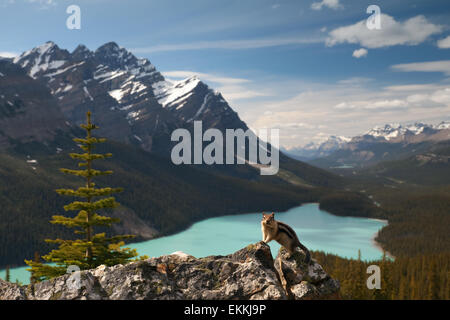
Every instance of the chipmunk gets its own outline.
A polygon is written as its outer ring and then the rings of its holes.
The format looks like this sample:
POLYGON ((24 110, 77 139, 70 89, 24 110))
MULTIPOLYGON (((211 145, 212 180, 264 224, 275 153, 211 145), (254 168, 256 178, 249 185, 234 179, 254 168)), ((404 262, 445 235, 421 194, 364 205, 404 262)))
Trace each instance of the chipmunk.
POLYGON ((263 213, 263 215, 261 223, 261 227, 263 236, 263 241, 267 243, 274 240, 281 244, 289 253, 291 255, 295 252, 295 248, 298 247, 304 251, 306 255, 305 263, 309 263, 311 258, 309 250, 302 244, 300 242, 295 232, 291 227, 284 223, 274 219, 274 213, 272 212, 271 214, 267 214, 263 213))

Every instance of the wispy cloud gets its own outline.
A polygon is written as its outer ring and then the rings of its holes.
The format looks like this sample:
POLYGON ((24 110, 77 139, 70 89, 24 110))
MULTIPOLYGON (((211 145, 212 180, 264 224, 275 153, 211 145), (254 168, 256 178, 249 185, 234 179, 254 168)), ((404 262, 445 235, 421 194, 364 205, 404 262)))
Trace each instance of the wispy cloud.
POLYGON ((421 62, 401 64, 392 65, 391 68, 396 71, 409 72, 441 72, 447 75, 450 75, 450 60, 441 60, 439 61, 421 62))
POLYGON ((281 46, 307 44, 316 43, 320 43, 324 41, 324 38, 320 37, 293 37, 289 38, 276 38, 254 39, 232 40, 201 41, 186 43, 168 44, 164 44, 147 47, 142 47, 131 49, 131 51, 137 54, 148 54, 156 52, 173 51, 198 50, 211 49, 220 49, 235 50, 250 49, 281 46))
POLYGON ((26 0, 26 2, 33 3, 37 3, 43 5, 56 5, 56 1, 54 0, 26 0))
POLYGON ((48 9, 48 8, 56 6, 57 4, 56 0, 0 0, 0 7, 6 7, 9 5, 13 5, 21 1, 22 2, 37 5, 39 9, 48 9))
POLYGON ((0 51, 0 57, 8 58, 12 58, 18 56, 19 54, 14 52, 0 51))
POLYGON ((359 87, 370 82, 374 80, 374 79, 366 77, 352 77, 346 79, 340 80, 336 83, 347 86, 355 86, 359 87))
POLYGON ((342 9, 343 7, 339 2, 339 0, 324 0, 317 2, 313 2, 311 5, 311 9, 316 10, 320 10, 324 7, 325 7, 336 10, 338 9, 342 9))
POLYGON ((394 85, 385 87, 384 89, 387 90, 399 92, 411 92, 426 91, 435 89, 440 88, 440 87, 435 84, 410 84, 406 85, 394 85))
POLYGON ((204 80, 226 85, 238 84, 247 83, 251 80, 240 78, 229 77, 214 75, 214 74, 182 70, 175 70, 173 71, 168 71, 162 72, 165 77, 172 78, 187 78, 193 76, 197 76, 204 80))
POLYGON ((369 30, 366 25, 366 20, 362 20, 354 24, 340 27, 329 32, 329 36, 326 40, 327 46, 332 46, 343 43, 358 44, 365 48, 377 48, 388 47, 398 45, 417 45, 424 42, 432 35, 443 32, 444 26, 434 24, 430 22, 422 15, 415 16, 402 22, 397 21, 392 17, 386 14, 381 14, 381 29, 377 30, 369 30))

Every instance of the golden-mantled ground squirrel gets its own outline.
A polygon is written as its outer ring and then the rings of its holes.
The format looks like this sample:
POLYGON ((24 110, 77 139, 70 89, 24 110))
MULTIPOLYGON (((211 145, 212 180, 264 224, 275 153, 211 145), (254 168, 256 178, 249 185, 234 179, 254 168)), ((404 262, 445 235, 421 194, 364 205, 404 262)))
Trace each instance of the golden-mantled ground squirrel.
POLYGON ((305 246, 301 244, 295 232, 291 227, 284 223, 274 219, 274 213, 272 212, 271 214, 267 214, 263 213, 262 221, 261 222, 261 227, 263 236, 263 240, 266 244, 272 240, 275 240, 285 248, 286 248, 290 255, 294 253, 296 247, 300 247, 306 255, 305 263, 310 263, 310 252, 305 246))

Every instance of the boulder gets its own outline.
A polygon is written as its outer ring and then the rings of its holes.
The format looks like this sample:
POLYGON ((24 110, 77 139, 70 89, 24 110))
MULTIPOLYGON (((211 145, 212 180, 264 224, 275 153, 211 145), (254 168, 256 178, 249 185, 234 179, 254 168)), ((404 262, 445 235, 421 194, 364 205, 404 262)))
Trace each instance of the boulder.
POLYGON ((289 254, 285 248, 281 247, 275 260, 274 265, 279 275, 282 284, 288 296, 292 299, 300 300, 313 299, 331 299, 338 298, 338 293, 340 286, 338 281, 333 279, 323 270, 322 266, 312 259, 307 264, 305 260, 306 256, 304 252, 298 247, 293 254, 289 254))
POLYGON ((312 263, 306 267, 302 266, 300 252, 291 258, 285 257, 284 251, 280 251, 274 263, 269 246, 262 241, 250 245, 232 254, 225 256, 210 256, 199 259, 179 251, 169 255, 108 267, 103 265, 93 269, 65 275, 33 285, 21 286, 0 280, 0 300, 50 300, 54 299, 63 300, 71 299, 84 300, 125 300, 166 299, 223 300, 283 300, 291 298, 306 299, 312 298, 316 299, 327 298, 339 290, 339 285, 327 275, 317 263, 312 263), (277 261, 281 261, 282 268, 276 269, 277 261), (283 279, 287 279, 287 285, 283 285, 283 279))

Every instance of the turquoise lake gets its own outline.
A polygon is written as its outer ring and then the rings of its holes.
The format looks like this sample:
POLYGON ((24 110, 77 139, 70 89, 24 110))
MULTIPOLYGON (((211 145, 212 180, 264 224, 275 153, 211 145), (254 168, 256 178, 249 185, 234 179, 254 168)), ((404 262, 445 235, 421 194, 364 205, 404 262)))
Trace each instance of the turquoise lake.
MULTIPOLYGON (((363 260, 375 260, 382 257, 382 251, 376 247, 373 239, 381 228, 387 224, 385 221, 364 218, 344 217, 335 216, 319 209, 318 204, 306 204, 280 213, 275 213, 275 219, 287 223, 296 231, 301 242, 311 250, 319 250, 349 258, 357 258, 359 249, 363 260)), ((146 255, 153 257, 170 254, 176 251, 182 251, 196 257, 202 257, 210 255, 226 255, 234 252, 252 243, 259 242, 262 238, 260 223, 261 219, 261 213, 246 214, 218 217, 205 220, 196 223, 186 230, 177 234, 152 240, 132 244, 128 246, 136 249, 140 255, 146 255)), ((25 284, 29 283, 29 272, 24 269, 28 267, 11 268, 11 281, 18 280, 25 284)), ((269 242, 272 252, 275 256, 280 246, 275 242, 269 242)), ((6 271, 0 270, 0 277, 4 279, 6 271)))

